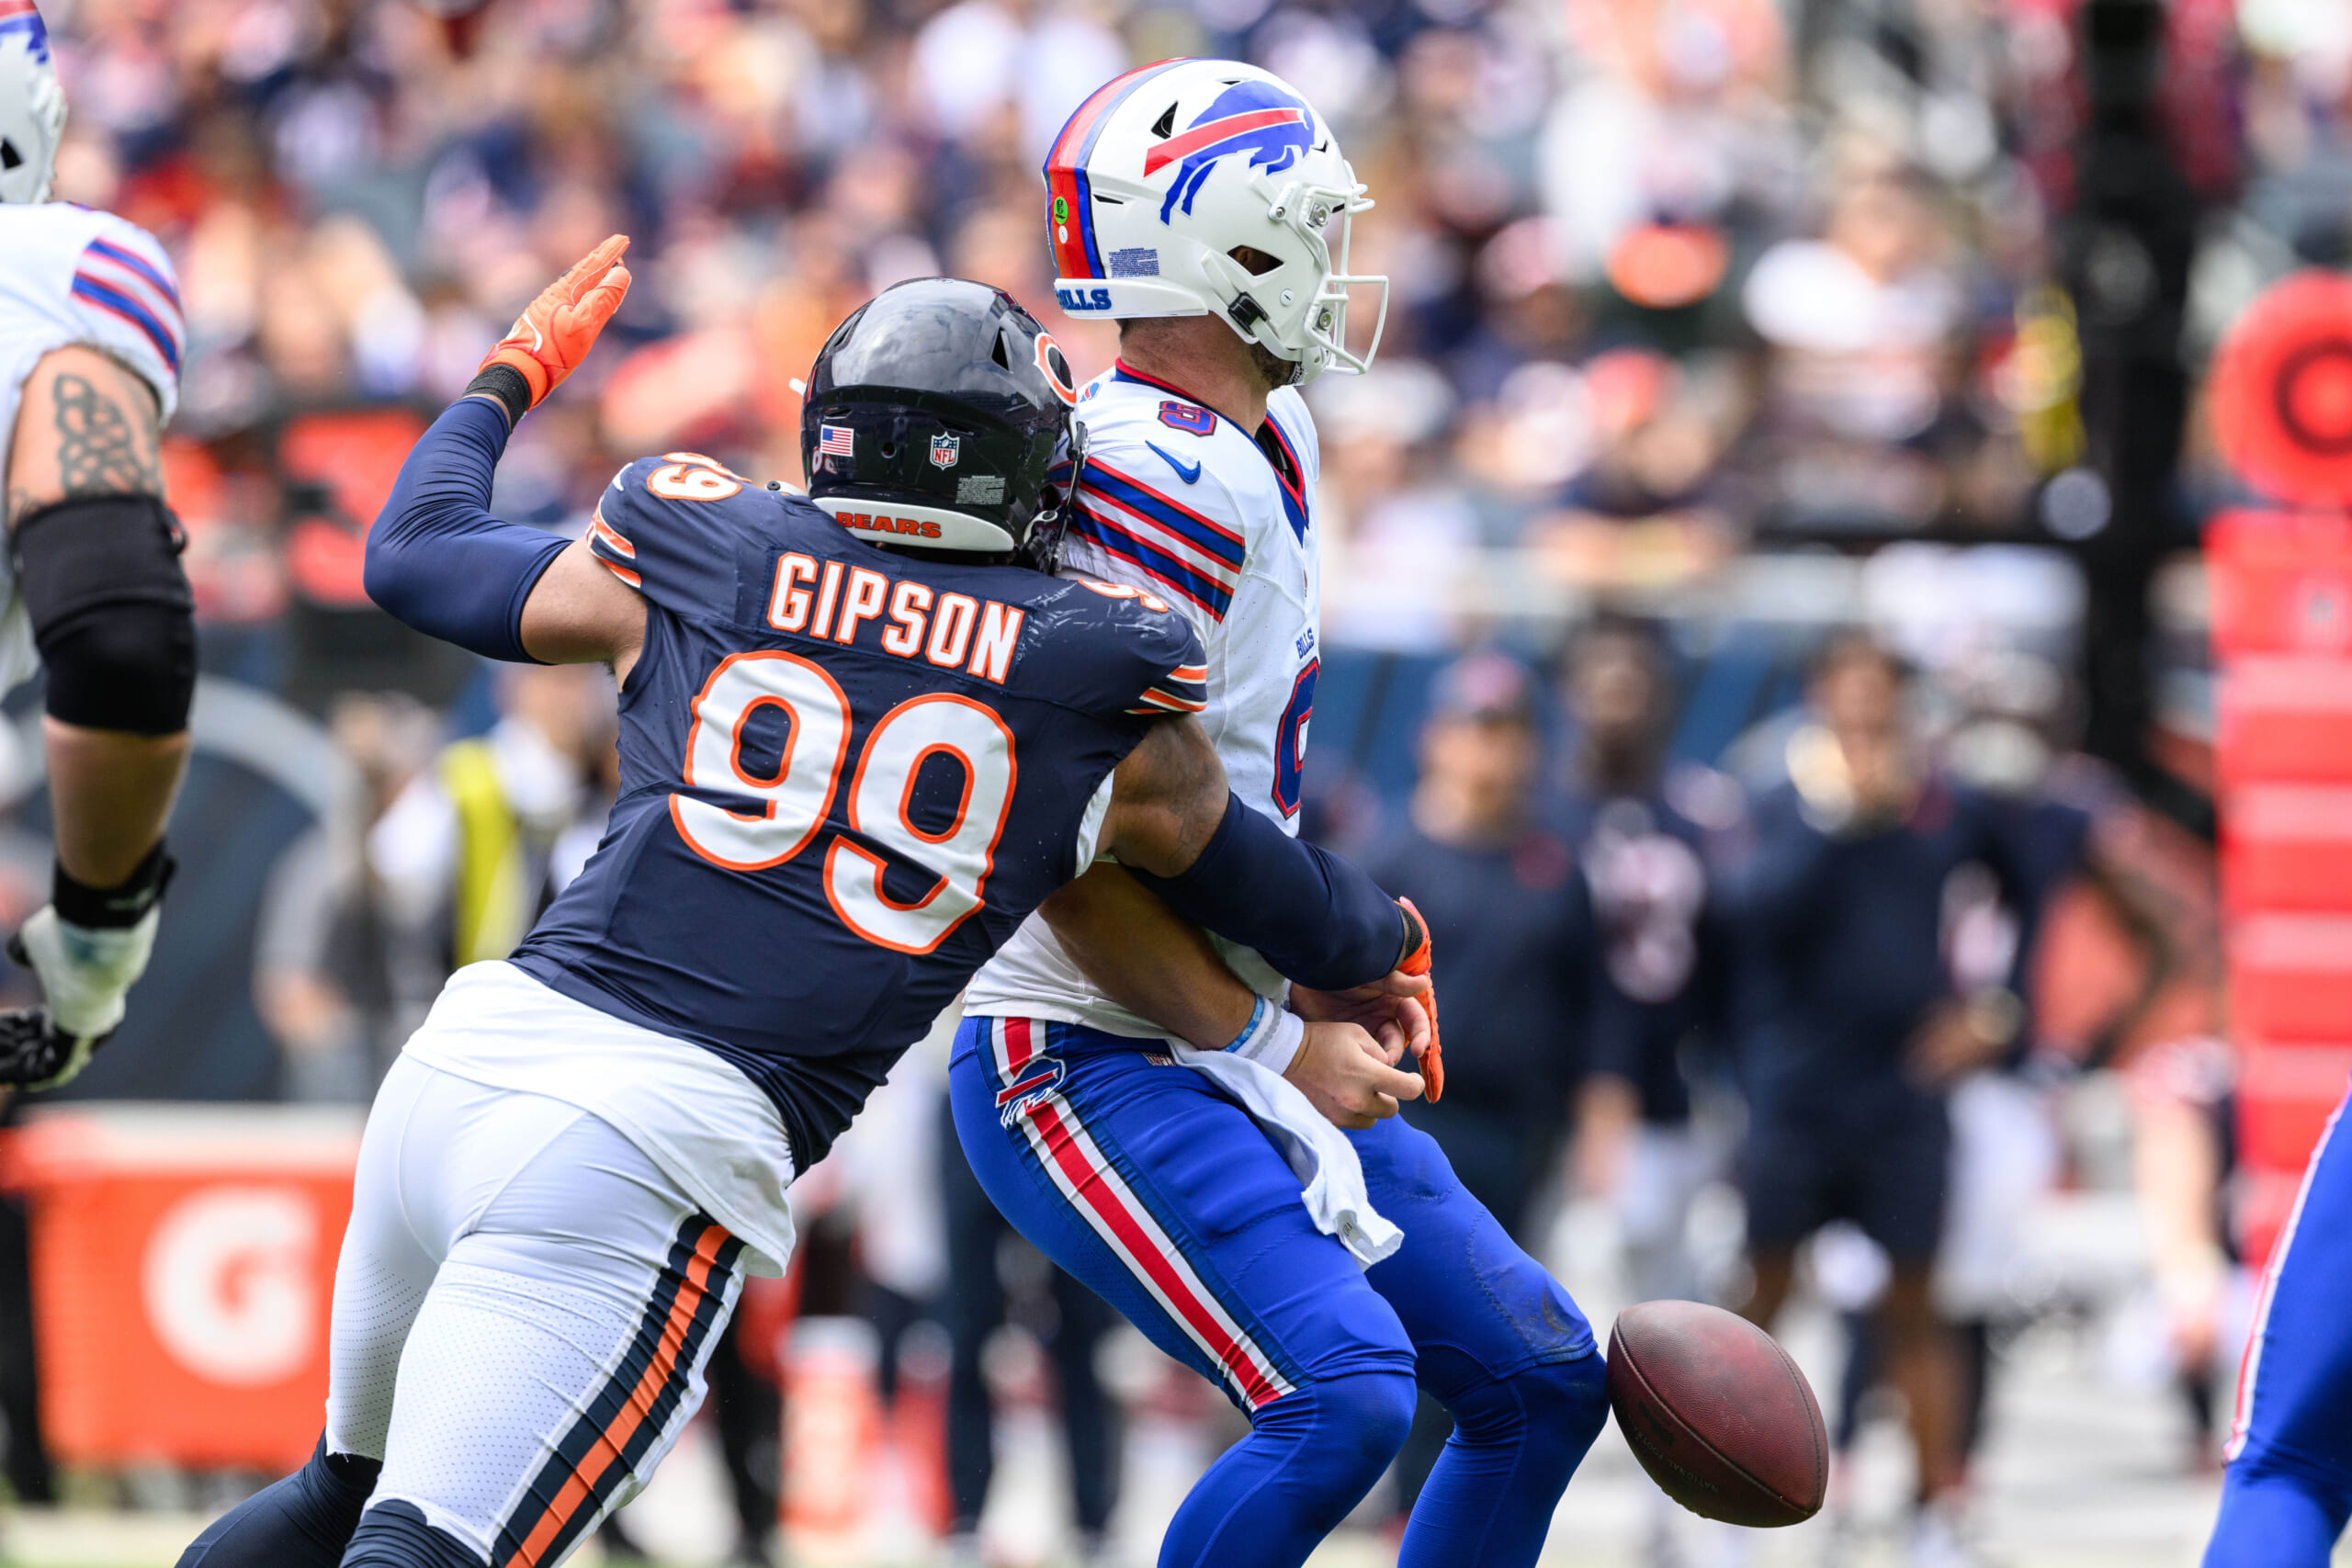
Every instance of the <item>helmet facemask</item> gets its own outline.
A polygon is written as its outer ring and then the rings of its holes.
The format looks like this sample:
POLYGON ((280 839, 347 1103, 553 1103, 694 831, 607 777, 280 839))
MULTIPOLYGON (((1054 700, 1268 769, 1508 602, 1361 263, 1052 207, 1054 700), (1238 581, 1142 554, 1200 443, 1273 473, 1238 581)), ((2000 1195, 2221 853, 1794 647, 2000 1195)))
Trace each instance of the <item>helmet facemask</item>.
POLYGON ((1303 384, 1328 369, 1363 374, 1376 355, 1388 302, 1388 279, 1381 275, 1353 275, 1349 269, 1353 216, 1374 207, 1361 183, 1341 186, 1296 181, 1283 186, 1269 207, 1267 218, 1285 230, 1283 249, 1295 253, 1287 260, 1251 247, 1257 255, 1275 261, 1274 266, 1254 269, 1234 254, 1216 259, 1211 276, 1221 276, 1234 286, 1235 296, 1225 315, 1243 334, 1299 368, 1294 384, 1303 384), (1348 347, 1351 291, 1358 288, 1375 291, 1371 342, 1360 355, 1348 347), (1340 255, 1335 267, 1330 254, 1335 233, 1340 255))
POLYGON ((50 200, 55 158, 66 121, 66 103, 55 70, 40 14, 36 11, 28 17, 11 17, 11 28, 0 31, 0 204, 39 204, 50 200))

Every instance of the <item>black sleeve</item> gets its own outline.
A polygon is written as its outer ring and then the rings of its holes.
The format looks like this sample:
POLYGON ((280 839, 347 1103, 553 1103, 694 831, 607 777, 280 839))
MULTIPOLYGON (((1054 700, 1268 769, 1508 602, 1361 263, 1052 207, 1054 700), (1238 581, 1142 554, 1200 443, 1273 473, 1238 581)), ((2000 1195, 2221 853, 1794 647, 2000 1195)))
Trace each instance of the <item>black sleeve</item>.
POLYGON ((1129 870, 1181 915, 1218 934, 1258 951, 1280 974, 1316 989, 1340 990, 1379 979, 1394 968, 1404 952, 1406 919, 1393 899, 1352 863, 1284 832, 1229 794, 1226 815, 1212 840, 1192 866, 1175 877, 1162 878, 1129 870))
POLYGON ((566 542, 562 537, 500 519, 488 511, 494 468, 508 438, 505 416, 496 403, 470 396, 447 409, 413 447, 367 541, 364 581, 368 593, 379 606, 412 627, 495 660, 534 663, 520 643, 520 619, 530 592, 566 542))

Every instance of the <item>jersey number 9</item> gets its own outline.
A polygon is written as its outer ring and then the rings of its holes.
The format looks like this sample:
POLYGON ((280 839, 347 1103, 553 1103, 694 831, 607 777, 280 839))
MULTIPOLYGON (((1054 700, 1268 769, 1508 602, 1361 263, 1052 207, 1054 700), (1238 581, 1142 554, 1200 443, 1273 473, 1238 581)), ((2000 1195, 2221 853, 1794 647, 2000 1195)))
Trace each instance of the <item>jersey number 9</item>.
POLYGON ((1319 673, 1319 659, 1308 662, 1296 675, 1292 694, 1276 728, 1272 799, 1284 818, 1294 817, 1300 810, 1306 734, 1319 673))
MULTIPOLYGON (((851 776, 845 811, 851 830, 893 857, 934 874, 932 888, 912 902, 893 898, 883 885, 889 861, 847 833, 837 834, 826 852, 822 875, 828 900, 841 919, 866 942, 908 953, 929 953, 979 904, 1018 777, 1012 733, 995 711, 959 694, 926 694, 899 704, 875 724, 851 776), (914 793, 923 764, 936 755, 952 760, 965 776, 957 808, 944 827, 928 829, 913 820, 914 793)), ((853 723, 845 694, 822 667, 782 650, 729 655, 714 670, 696 699, 686 750, 684 783, 748 795, 764 803, 758 812, 735 811, 680 793, 671 795, 672 818, 684 840, 704 859, 728 869, 752 873, 779 865, 803 852, 818 836, 839 787, 853 723), (781 710, 788 727, 773 775, 746 772, 742 753, 747 724, 767 706, 781 710)))

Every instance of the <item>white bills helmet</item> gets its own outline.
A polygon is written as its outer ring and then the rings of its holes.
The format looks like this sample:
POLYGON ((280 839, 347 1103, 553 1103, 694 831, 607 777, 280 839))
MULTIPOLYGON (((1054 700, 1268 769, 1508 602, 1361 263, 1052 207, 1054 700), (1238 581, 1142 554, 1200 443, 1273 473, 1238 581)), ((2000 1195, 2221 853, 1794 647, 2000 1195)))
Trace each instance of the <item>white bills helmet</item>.
POLYGON ((34 0, 0 0, 0 203, 30 204, 48 201, 55 157, 66 118, 64 96, 54 68, 44 25, 34 0))
POLYGON ((1242 336, 1298 367, 1294 380, 1304 383, 1329 367, 1362 373, 1375 355, 1387 304, 1387 279, 1347 273, 1350 219, 1374 206, 1312 107, 1281 79, 1257 66, 1224 60, 1176 60, 1139 68, 1105 84, 1082 104, 1059 133, 1044 167, 1058 302, 1080 319, 1216 314, 1242 336), (1371 343, 1360 355, 1346 344, 1350 294, 1356 288, 1378 290, 1371 343), (1248 266, 1234 253, 1255 252, 1248 266))

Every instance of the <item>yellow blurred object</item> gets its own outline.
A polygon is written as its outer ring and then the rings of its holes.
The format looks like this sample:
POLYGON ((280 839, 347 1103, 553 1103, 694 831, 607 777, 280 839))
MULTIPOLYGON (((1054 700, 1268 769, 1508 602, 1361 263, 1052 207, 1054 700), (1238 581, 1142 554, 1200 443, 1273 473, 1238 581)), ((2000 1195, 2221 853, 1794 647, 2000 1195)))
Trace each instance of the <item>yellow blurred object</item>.
POLYGON ((2030 462, 2042 474, 2055 473, 2077 465, 2085 452, 2086 437, 2078 402, 2081 385, 2081 351, 2073 303, 2063 288, 2046 283, 2022 295, 2016 310, 2016 339, 2002 376, 2002 396, 2017 418, 2020 440, 2030 462))
POLYGON ((440 757, 442 782, 458 818, 458 846, 453 948, 457 966, 508 956, 525 934, 531 914, 525 897, 525 865, 520 821, 503 787, 489 743, 479 739, 452 743, 440 757))

